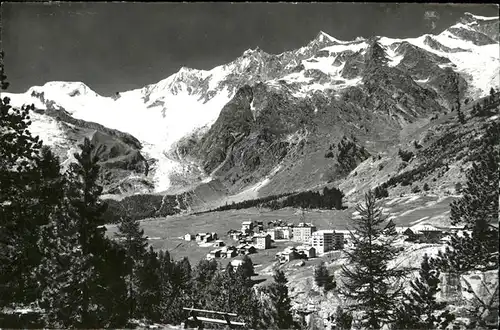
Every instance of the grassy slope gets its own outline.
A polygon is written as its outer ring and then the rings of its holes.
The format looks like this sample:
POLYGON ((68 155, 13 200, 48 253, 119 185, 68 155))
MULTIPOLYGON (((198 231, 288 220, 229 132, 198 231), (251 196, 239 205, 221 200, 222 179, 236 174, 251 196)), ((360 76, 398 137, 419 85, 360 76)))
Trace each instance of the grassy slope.
MULTIPOLYGON (((164 218, 148 219, 141 221, 141 225, 146 235, 150 237, 150 244, 156 249, 168 249, 175 258, 188 257, 193 264, 204 257, 213 247, 200 247, 197 243, 183 241, 182 236, 187 233, 210 232, 216 232, 220 238, 229 244, 236 245, 226 234, 231 229, 240 229, 242 221, 255 220, 264 221, 264 225, 273 220, 281 219, 288 222, 296 223, 300 222, 300 212, 291 208, 287 208, 274 211, 253 208, 247 209, 208 213, 196 215, 177 215, 164 218)), ((397 226, 410 226, 416 223, 424 221, 438 225, 447 225, 446 217, 452 197, 441 197, 434 195, 415 194, 400 198, 387 198, 382 201, 382 205, 389 216, 393 217, 397 226)), ((306 221, 314 223, 319 229, 346 229, 349 224, 351 215, 354 211, 353 204, 347 210, 312 210, 305 214, 306 221)), ((279 241, 277 249, 271 249, 272 253, 261 261, 265 263, 273 260, 275 253, 288 244, 279 241)), ((116 225, 108 225, 108 234, 116 232, 116 225)), ((260 252, 251 258, 260 258, 264 253, 260 252)))

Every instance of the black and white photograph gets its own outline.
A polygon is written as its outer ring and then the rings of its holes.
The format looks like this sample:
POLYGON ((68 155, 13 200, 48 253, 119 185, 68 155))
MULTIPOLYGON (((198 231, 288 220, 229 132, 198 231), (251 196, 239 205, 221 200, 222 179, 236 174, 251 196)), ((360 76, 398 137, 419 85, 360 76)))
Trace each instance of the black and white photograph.
POLYGON ((0 8, 0 329, 259 329, 348 330, 377 329, 462 330, 499 328, 500 50, 499 5, 482 3, 214 2, 4 2, 0 8))

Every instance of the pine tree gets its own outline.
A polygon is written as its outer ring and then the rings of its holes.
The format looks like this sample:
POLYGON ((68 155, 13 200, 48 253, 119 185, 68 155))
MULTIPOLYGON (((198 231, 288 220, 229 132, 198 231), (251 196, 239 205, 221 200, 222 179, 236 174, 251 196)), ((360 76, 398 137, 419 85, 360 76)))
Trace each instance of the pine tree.
POLYGON ((336 325, 335 329, 342 330, 350 330, 352 326, 353 317, 351 313, 348 311, 344 311, 343 307, 338 306, 336 310, 335 317, 335 325, 336 325))
POLYGON ((483 244, 471 235, 464 231, 460 236, 457 234, 452 235, 450 241, 444 251, 439 251, 437 255, 432 259, 433 266, 443 272, 447 272, 459 275, 471 270, 478 270, 493 269, 497 268, 498 257, 490 251, 498 248, 496 247, 483 244))
POLYGON ((248 279, 255 274, 254 269, 253 263, 251 259, 251 258, 246 255, 242 257, 242 264, 237 268, 237 272, 241 273, 244 278, 248 279))
POLYGON ((158 321, 160 318, 159 314, 161 298, 161 292, 159 289, 161 286, 159 270, 160 266, 157 254, 151 246, 150 248, 144 256, 141 266, 138 271, 138 280, 139 284, 138 288, 137 305, 137 315, 150 321, 158 321))
POLYGON ((158 289, 160 297, 160 303, 159 307, 160 321, 163 323, 172 323, 171 319, 172 315, 164 308, 168 305, 170 305, 171 293, 171 280, 173 269, 175 265, 168 251, 161 250, 158 254, 159 266, 159 277, 160 285, 158 289))
POLYGON ((46 326, 53 328, 83 327, 84 322, 88 324, 88 320, 83 320, 82 309, 84 302, 81 287, 95 275, 95 269, 90 266, 90 255, 83 255, 78 236, 78 226, 69 214, 66 207, 62 207, 53 214, 50 223, 44 227, 40 244, 42 251, 43 258, 38 268, 37 273, 42 290, 39 302, 40 307, 44 309, 44 321, 46 326))
POLYGON ((419 270, 419 277, 414 280, 410 283, 411 291, 403 294, 403 301, 401 305, 397 310, 396 315, 396 321, 394 324, 394 329, 442 329, 446 328, 448 324, 454 320, 454 315, 445 309, 448 303, 444 302, 437 302, 436 298, 436 294, 440 291, 439 286, 440 281, 439 278, 440 273, 437 269, 433 269, 429 261, 429 257, 425 254, 419 270))
MULTIPOLYGON (((0 249, 0 308, 13 303, 31 303, 36 295, 36 284, 32 279, 33 270, 39 261, 40 255, 37 248, 37 242, 41 226, 48 222, 47 218, 38 215, 47 214, 52 206, 39 203, 40 196, 39 185, 48 186, 40 176, 44 174, 49 174, 48 181, 52 180, 53 173, 49 173, 50 169, 39 169, 42 143, 37 137, 33 137, 29 130, 31 124, 29 113, 33 106, 24 106, 20 109, 13 109, 7 96, 0 100, 0 249)), ((9 85, 4 69, 4 53, 0 51, 0 88, 5 91, 9 85)))
POLYGON ((277 270, 273 276, 274 282, 270 286, 268 290, 272 302, 273 314, 273 325, 280 329, 288 329, 296 327, 291 310, 291 300, 288 294, 288 289, 287 285, 288 281, 283 271, 277 270))
POLYGON ((377 199, 381 199, 389 196, 387 188, 379 186, 377 186, 374 191, 375 195, 377 199))
MULTIPOLYGON (((191 266, 187 258, 185 258, 170 265, 171 269, 167 293, 168 291, 169 293, 167 297, 163 296, 160 307, 161 311, 164 313, 162 317, 169 320, 169 322, 177 323, 181 321, 183 316, 182 307, 187 306, 194 303, 197 300, 191 298, 193 293, 192 288, 193 283, 191 266)), ((163 281, 161 285, 164 285, 163 281)))
POLYGON ((392 219, 391 218, 385 227, 383 233, 385 234, 383 235, 391 236, 395 236, 397 235, 396 226, 392 219))
POLYGON ((403 271, 388 267, 388 263, 396 257, 398 252, 396 248, 392 246, 394 238, 383 239, 381 237, 386 219, 382 214, 382 209, 376 205, 376 198, 371 190, 365 196, 365 205, 358 205, 356 209, 361 217, 353 219, 355 232, 350 233, 355 246, 352 251, 346 251, 349 260, 342 268, 342 274, 344 279, 344 294, 354 301, 349 307, 354 310, 363 311, 362 322, 366 328, 377 329, 393 321, 393 314, 395 303, 401 292, 401 286, 393 281, 399 279, 404 275, 403 271))
POLYGON ((223 303, 220 307, 224 311, 231 312, 232 308, 234 308, 235 301, 238 297, 235 297, 235 288, 238 284, 237 285, 237 280, 236 273, 233 266, 229 263, 228 263, 222 276, 221 296, 223 303))
POLYGON ((314 278, 315 282, 319 287, 323 287, 326 291, 330 291, 330 290, 335 288, 336 287, 336 283, 333 276, 329 274, 324 262, 323 261, 317 265, 314 270, 314 278))
POLYGON ((122 246, 107 238, 104 242, 102 250, 94 261, 95 266, 99 277, 98 283, 104 289, 96 291, 93 295, 92 299, 98 308, 94 313, 96 317, 96 323, 105 328, 122 328, 127 324, 130 317, 126 310, 129 306, 127 298, 128 296, 128 288, 126 280, 128 273, 126 252, 122 246))
POLYGON ((457 113, 458 119, 461 124, 465 124, 466 122, 465 116, 461 110, 459 109, 461 108, 457 108, 457 113))
POLYGON ((499 175, 498 166, 500 159, 499 153, 500 129, 500 124, 497 122, 492 124, 488 128, 483 144, 483 150, 480 155, 479 161, 474 163, 471 170, 468 171, 466 185, 463 189, 463 197, 451 203, 451 220, 453 224, 464 223, 467 229, 473 230, 478 233, 486 231, 498 220, 499 175))
POLYGON ((236 274, 236 282, 234 294, 236 301, 234 308, 237 314, 242 317, 247 324, 249 328, 261 328, 266 327, 262 324, 263 318, 263 314, 261 302, 257 299, 256 293, 253 287, 253 282, 249 276, 250 273, 239 265, 236 274))
POLYGON ((46 311, 46 321, 48 326, 72 327, 92 327, 119 326, 125 318, 122 313, 123 307, 120 302, 124 301, 121 295, 125 293, 124 270, 119 266, 125 264, 123 251, 104 237, 104 231, 100 226, 103 222, 102 216, 106 206, 99 200, 102 189, 97 182, 99 172, 98 159, 94 155, 94 149, 87 138, 81 146, 81 154, 75 154, 76 163, 71 164, 66 174, 64 193, 64 203, 52 214, 50 223, 45 228, 40 245, 43 250, 43 258, 37 273, 43 289, 40 304, 46 311))
MULTIPOLYGON (((478 257, 473 259, 477 262, 474 267, 496 267, 498 264, 498 260, 495 256, 498 252, 498 229, 495 225, 498 221, 499 195, 500 190, 498 185, 499 177, 498 164, 500 160, 499 152, 500 130, 500 123, 494 122, 488 128, 483 141, 482 151, 478 162, 473 163, 472 169, 468 171, 466 186, 462 189, 463 197, 451 203, 451 220, 452 224, 465 224, 465 228, 472 231, 472 236, 470 239, 466 237, 463 238, 455 237, 452 246, 455 255, 459 257, 461 252, 468 254, 470 253, 463 250, 463 246, 468 246, 473 249, 476 253, 481 253, 478 257), (470 245, 463 242, 470 240, 470 245), (482 264, 485 260, 489 260, 486 264, 482 264), (477 245, 472 248, 471 244, 477 245)), ((468 258, 465 255, 459 258, 468 258)))
POLYGON ((98 292, 105 289, 99 284, 99 273, 95 266, 95 262, 105 248, 104 228, 100 227, 103 223, 102 217, 106 209, 106 204, 101 201, 100 197, 103 188, 98 184, 99 172, 98 158, 95 154, 95 148, 91 143, 89 139, 85 138, 82 144, 78 145, 82 152, 73 154, 77 162, 70 164, 67 174, 69 178, 70 184, 68 192, 68 196, 70 204, 70 216, 76 220, 78 235, 78 242, 84 256, 88 256, 86 268, 92 273, 89 277, 88 281, 83 281, 80 288, 82 296, 83 302, 81 307, 82 311, 82 326, 90 326, 94 324, 92 312, 90 308, 95 305, 92 301, 91 296, 101 294, 98 292))
POLYGON ((205 291, 208 286, 213 280, 214 276, 217 274, 218 266, 217 261, 214 259, 209 261, 207 260, 201 260, 196 266, 193 278, 193 301, 198 303, 198 305, 203 307, 207 305, 208 295, 205 291))
POLYGON ((136 301, 138 293, 138 278, 137 274, 147 250, 146 249, 148 244, 147 237, 144 236, 144 232, 140 227, 139 222, 129 217, 125 217, 118 226, 118 233, 115 234, 118 238, 126 253, 126 259, 127 271, 126 280, 128 289, 127 300, 129 304, 129 313, 130 317, 135 317, 136 313, 136 301))

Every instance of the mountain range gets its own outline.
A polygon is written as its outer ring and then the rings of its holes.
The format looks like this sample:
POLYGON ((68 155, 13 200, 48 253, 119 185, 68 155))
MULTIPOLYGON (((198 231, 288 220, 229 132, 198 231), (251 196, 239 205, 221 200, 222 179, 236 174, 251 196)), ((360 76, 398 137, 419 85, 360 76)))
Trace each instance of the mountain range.
MULTIPOLYGON (((102 168, 101 179, 107 198, 119 201, 136 199, 144 205, 146 215, 170 214, 186 210, 204 210, 233 202, 286 193, 318 189, 328 185, 340 185, 347 196, 357 196, 363 189, 372 188, 417 166, 430 156, 443 136, 459 132, 461 128, 440 126, 458 106, 466 109, 499 87, 499 17, 483 17, 467 13, 457 23, 438 34, 426 34, 416 38, 399 39, 384 37, 343 41, 321 32, 305 46, 276 55, 267 53, 258 48, 247 50, 232 62, 205 71, 183 67, 176 73, 157 83, 138 89, 116 93, 113 97, 102 97, 82 82, 49 82, 42 86, 33 86, 24 93, 4 93, 15 107, 34 103, 31 130, 56 152, 65 166, 71 162, 81 140, 88 136, 96 146, 102 168), (421 146, 406 166, 391 161, 400 149, 408 149, 421 146), (386 170, 373 173, 366 169, 386 165, 386 170), (160 211, 168 204, 166 214, 160 211)), ((470 159, 457 159, 443 150, 447 167, 465 167, 470 159)), ((478 126, 471 124, 464 134, 474 135, 478 126)))

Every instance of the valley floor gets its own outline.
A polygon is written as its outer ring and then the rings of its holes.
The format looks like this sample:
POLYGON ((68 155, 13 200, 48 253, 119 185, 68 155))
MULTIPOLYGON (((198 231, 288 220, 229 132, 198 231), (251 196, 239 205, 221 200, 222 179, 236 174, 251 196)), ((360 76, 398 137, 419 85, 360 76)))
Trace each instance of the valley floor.
MULTIPOLYGON (((238 245, 227 234, 228 230, 241 228, 241 223, 245 221, 263 221, 264 225, 273 220, 282 220, 288 223, 301 223, 301 211, 293 208, 288 208, 277 210, 265 210, 254 208, 246 209, 207 213, 195 215, 179 215, 162 218, 148 219, 140 221, 145 233, 149 238, 151 246, 157 250, 168 250, 174 259, 188 257, 192 265, 205 257, 207 253, 215 248, 210 244, 199 244, 194 241, 184 241, 183 236, 188 233, 193 234, 205 232, 214 232, 228 245, 238 245)), ((427 223, 436 226, 448 226, 449 205, 455 197, 420 194, 412 194, 401 197, 390 197, 382 200, 381 205, 397 226, 410 226, 420 223, 427 223)), ((319 229, 331 229, 344 230, 348 228, 351 217, 355 211, 355 205, 351 205, 345 210, 306 210, 304 221, 312 223, 319 229)), ((267 267, 275 261, 275 254, 287 246, 300 244, 292 241, 277 241, 272 249, 260 250, 251 256, 252 261, 256 264, 256 271, 267 267)), ((117 230, 117 225, 106 225, 108 235, 113 235, 117 230)), ((228 259, 219 259, 224 267, 228 259)))

